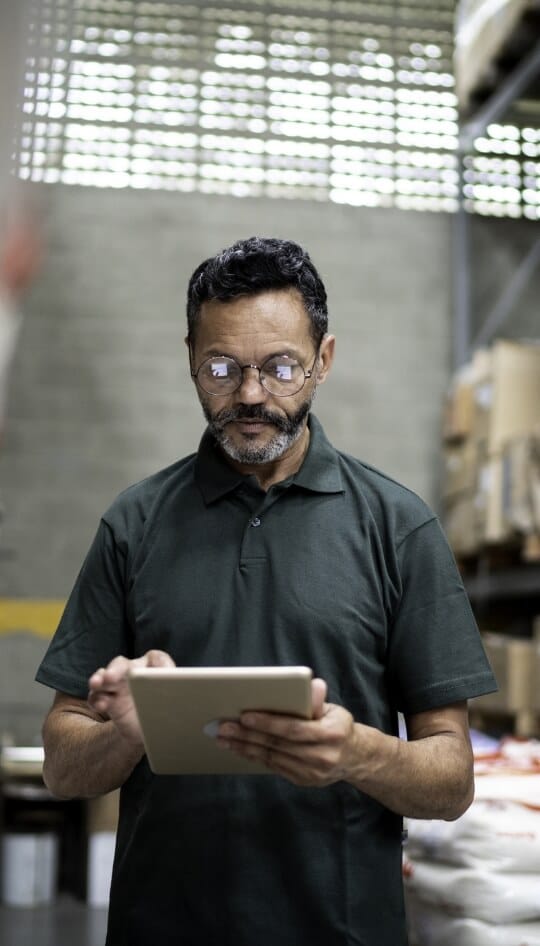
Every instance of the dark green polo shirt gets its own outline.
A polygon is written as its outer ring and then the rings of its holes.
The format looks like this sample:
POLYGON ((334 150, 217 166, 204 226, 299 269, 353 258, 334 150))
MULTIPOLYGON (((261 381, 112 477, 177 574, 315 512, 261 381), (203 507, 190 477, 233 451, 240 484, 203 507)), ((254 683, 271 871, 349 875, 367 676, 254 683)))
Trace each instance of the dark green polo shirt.
MULTIPOLYGON (((253 477, 243 477, 230 467, 207 432, 198 452, 123 492, 103 517, 56 634, 36 676, 42 684, 85 698, 89 675, 120 653, 134 658, 151 648, 164 649, 181 666, 305 664, 329 683, 329 700, 346 706, 358 720, 395 735, 398 712, 415 713, 496 689, 454 560, 435 516, 416 495, 367 465, 334 449, 312 415, 310 447, 299 473, 264 493, 253 477)), ((151 943, 216 946, 346 946, 403 946, 406 942, 401 883, 400 818, 344 782, 324 789, 297 788, 278 776, 154 776, 143 759, 123 787, 107 946, 147 946, 151 943)))

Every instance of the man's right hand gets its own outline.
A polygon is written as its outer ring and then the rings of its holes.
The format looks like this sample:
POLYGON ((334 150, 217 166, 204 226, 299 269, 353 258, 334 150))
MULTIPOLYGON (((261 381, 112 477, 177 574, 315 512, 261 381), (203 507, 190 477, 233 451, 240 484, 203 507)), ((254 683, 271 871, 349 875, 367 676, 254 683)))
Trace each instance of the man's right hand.
POLYGON ((140 658, 130 659, 119 655, 111 661, 106 668, 100 668, 89 678, 88 704, 103 717, 112 721, 122 737, 134 747, 141 747, 143 743, 139 721, 127 681, 128 671, 134 667, 175 667, 174 661, 168 654, 159 650, 150 650, 140 658))

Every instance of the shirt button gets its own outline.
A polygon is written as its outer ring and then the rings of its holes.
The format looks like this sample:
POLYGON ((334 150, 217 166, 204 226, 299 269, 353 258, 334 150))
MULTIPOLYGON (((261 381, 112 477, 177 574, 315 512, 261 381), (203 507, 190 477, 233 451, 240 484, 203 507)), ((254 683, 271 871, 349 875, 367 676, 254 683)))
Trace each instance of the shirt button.
POLYGON ((254 517, 250 522, 250 526, 253 527, 259 527, 261 524, 261 519, 258 517, 254 517))

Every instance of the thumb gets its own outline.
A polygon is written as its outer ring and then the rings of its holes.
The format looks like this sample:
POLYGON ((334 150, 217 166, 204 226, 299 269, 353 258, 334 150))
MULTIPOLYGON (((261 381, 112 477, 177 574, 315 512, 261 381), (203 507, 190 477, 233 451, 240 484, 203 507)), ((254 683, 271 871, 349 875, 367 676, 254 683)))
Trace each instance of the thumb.
POLYGON ((314 719, 319 719, 324 715, 325 707, 325 702, 327 694, 327 685, 325 681, 320 678, 314 678, 312 681, 312 710, 314 719))
POLYGON ((150 650, 144 655, 143 660, 145 661, 144 665, 148 667, 175 667, 176 665, 170 655, 163 651, 159 650, 150 650))

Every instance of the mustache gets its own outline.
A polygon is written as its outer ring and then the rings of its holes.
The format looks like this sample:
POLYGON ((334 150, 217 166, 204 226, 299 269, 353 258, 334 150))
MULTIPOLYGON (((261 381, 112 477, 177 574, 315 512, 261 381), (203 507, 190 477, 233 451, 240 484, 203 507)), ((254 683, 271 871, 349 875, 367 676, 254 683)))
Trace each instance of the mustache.
POLYGON ((230 423, 235 421, 248 420, 255 420, 271 424, 280 430, 288 430, 290 423, 289 419, 266 409, 260 405, 255 404, 253 405, 242 405, 237 408, 224 409, 213 415, 212 420, 213 424, 221 428, 230 423))

